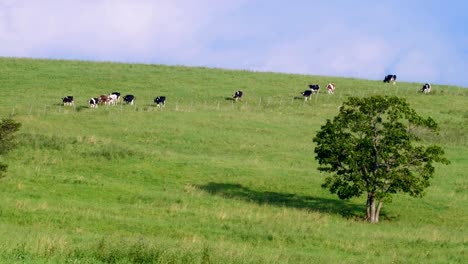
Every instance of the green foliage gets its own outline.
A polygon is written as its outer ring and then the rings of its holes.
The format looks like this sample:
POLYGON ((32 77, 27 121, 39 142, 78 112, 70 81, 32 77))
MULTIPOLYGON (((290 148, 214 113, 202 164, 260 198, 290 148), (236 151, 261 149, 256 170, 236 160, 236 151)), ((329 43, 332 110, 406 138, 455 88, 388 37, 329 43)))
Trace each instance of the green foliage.
POLYGON ((318 170, 333 174, 327 177, 322 187, 327 188, 341 199, 347 199, 367 193, 368 197, 368 207, 373 206, 374 199, 380 201, 390 201, 393 193, 404 192, 417 197, 422 195, 434 173, 433 162, 449 163, 441 147, 434 145, 428 146, 416 145, 412 142, 420 141, 420 137, 412 131, 416 128, 424 128, 435 132, 438 127, 435 121, 431 117, 423 118, 410 108, 406 100, 396 97, 371 96, 363 98, 350 97, 342 106, 339 113, 332 121, 328 120, 313 140, 318 145, 315 149, 316 157, 320 165, 318 170))
MULTIPOLYGON (((18 131, 21 125, 21 124, 17 122, 10 118, 5 118, 7 119, 3 119, 0 123, 0 155, 4 155, 8 152, 12 150, 14 147, 16 142, 14 140, 14 133, 18 131)), ((6 164, 0 162, 0 178, 4 176, 4 172, 5 172, 7 168, 6 164)))

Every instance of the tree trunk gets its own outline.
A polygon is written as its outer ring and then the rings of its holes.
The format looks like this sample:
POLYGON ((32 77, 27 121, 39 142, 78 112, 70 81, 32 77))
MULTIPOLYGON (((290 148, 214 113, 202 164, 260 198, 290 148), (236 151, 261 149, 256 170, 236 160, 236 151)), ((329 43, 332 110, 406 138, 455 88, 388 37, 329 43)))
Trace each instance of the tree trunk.
POLYGON ((381 200, 379 200, 377 209, 376 214, 376 223, 380 222, 379 221, 380 212, 383 204, 383 201, 381 200))
POLYGON ((376 207, 376 203, 374 195, 372 193, 368 193, 367 206, 366 220, 370 222, 371 223, 378 223, 379 219, 378 215, 380 211, 381 204, 381 200, 379 203, 379 207, 377 209, 376 207))
POLYGON ((366 218, 364 218, 368 221, 370 221, 371 217, 371 209, 370 211, 371 205, 371 195, 372 194, 368 193, 368 196, 366 204, 367 205, 366 214, 366 218))
POLYGON ((371 209, 370 207, 371 215, 370 222, 372 223, 376 223, 376 212, 375 199, 376 198, 372 197, 371 202, 371 209))

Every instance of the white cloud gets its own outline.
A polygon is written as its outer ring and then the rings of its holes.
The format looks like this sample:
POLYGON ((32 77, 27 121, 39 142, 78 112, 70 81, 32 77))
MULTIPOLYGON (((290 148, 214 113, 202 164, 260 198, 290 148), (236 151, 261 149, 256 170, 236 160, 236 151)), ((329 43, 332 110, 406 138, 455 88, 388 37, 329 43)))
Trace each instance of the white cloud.
POLYGON ((320 26, 312 27, 309 34, 296 35, 292 38, 283 39, 270 46, 265 62, 260 69, 266 71, 291 72, 324 75, 356 77, 379 80, 386 74, 397 74, 400 81, 443 83, 468 85, 468 81, 463 76, 468 68, 468 54, 460 49, 462 42, 458 39, 451 38, 450 31, 445 32, 439 20, 426 18, 431 15, 426 13, 416 14, 406 9, 399 12, 393 8, 385 9, 381 4, 357 10, 352 10, 352 15, 346 16, 347 9, 343 8, 336 13, 323 13, 319 6, 318 14, 313 16, 314 22, 320 26), (359 18, 357 22, 352 21, 359 18))
POLYGON ((0 55, 11 56, 54 57, 54 53, 61 52, 72 58, 84 56, 95 59, 144 61, 148 59, 157 59, 158 55, 165 57, 185 58, 195 56, 206 43, 203 42, 204 31, 213 20, 209 13, 216 9, 221 13, 233 6, 233 1, 226 1, 219 5, 216 1, 185 1, 181 0, 157 1, 104 0, 100 1, 32 1, 9 1, 8 6, 2 5, 0 16, 0 38, 3 44, 0 50, 0 55))

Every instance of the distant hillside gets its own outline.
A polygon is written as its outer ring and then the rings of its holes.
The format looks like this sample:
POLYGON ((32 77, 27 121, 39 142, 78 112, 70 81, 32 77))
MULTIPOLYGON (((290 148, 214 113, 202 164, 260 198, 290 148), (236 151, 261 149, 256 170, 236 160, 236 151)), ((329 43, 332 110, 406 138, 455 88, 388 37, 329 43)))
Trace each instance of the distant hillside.
POLYGON ((0 262, 11 263, 278 263, 356 263, 369 262, 390 263, 466 263, 467 196, 468 110, 468 89, 434 84, 430 94, 417 93, 424 83, 387 83, 360 79, 156 65, 0 58, 0 117, 12 116, 23 124, 18 136, 19 147, 3 159, 9 165, 7 176, 0 181, 0 262), (426 196, 420 199, 398 194, 384 209, 378 226, 364 223, 365 198, 342 201, 321 188, 324 176, 317 171, 312 138, 326 119, 333 118, 344 100, 351 96, 363 97, 377 94, 403 96, 420 115, 433 117, 440 126, 439 137, 424 135, 421 144, 435 143, 444 147, 451 164, 437 166, 435 176, 426 196), (99 106, 96 110, 88 107, 89 98, 112 92, 136 95, 135 105, 99 106), (305 102, 301 94, 311 84, 320 84, 321 92, 305 102), (156 96, 167 96, 165 108, 157 108, 152 101, 156 96), (75 97, 75 106, 63 106, 61 99, 68 94, 75 97), (336 83, 336 94, 328 95, 324 89, 328 82, 336 83), (243 89, 244 95, 241 101, 233 102, 232 94, 243 89))

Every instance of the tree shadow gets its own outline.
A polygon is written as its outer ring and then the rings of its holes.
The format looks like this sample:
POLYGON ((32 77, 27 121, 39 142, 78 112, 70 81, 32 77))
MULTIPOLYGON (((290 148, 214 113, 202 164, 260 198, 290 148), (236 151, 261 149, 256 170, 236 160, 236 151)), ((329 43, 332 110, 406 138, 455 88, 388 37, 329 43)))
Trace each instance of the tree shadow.
POLYGON ((346 218, 364 219, 366 208, 364 205, 351 204, 345 201, 341 200, 330 199, 310 196, 301 196, 287 193, 269 192, 256 191, 243 186, 239 184, 223 183, 217 183, 211 182, 205 185, 198 185, 198 188, 214 195, 220 196, 225 198, 238 199, 259 204, 261 205, 266 204, 282 207, 288 207, 313 211, 323 213, 340 215, 346 218))

